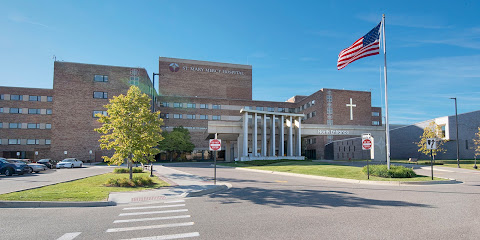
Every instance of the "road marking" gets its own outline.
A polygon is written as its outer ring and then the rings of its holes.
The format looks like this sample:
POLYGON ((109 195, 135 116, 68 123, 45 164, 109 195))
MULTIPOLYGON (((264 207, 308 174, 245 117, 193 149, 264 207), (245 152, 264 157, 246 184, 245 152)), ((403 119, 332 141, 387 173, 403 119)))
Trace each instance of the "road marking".
POLYGON ((118 223, 133 222, 148 221, 163 220, 174 219, 185 218, 189 218, 192 216, 188 215, 182 215, 178 216, 163 217, 147 218, 132 219, 120 220, 116 220, 112 223, 118 223))
POLYGON ((141 238, 123 239, 124 240, 162 240, 175 239, 191 237, 196 237, 200 236, 198 232, 194 232, 190 233, 176 234, 171 235, 167 235, 148 237, 141 238))
POLYGON ((62 236, 56 240, 71 240, 75 238, 82 233, 80 232, 74 232, 70 233, 67 233, 62 236))
POLYGON ((184 212, 188 211, 188 209, 180 209, 176 210, 169 210, 161 211, 143 212, 125 213, 119 214, 119 216, 124 216, 141 215, 153 214, 166 213, 184 212))
POLYGON ((194 225, 194 222, 187 222, 183 223, 165 224, 157 225, 143 226, 133 227, 119 228, 107 229, 106 233, 107 232, 120 232, 127 231, 140 230, 151 229, 166 228, 173 227, 190 226, 194 225))
POLYGON ((185 202, 185 200, 174 200, 170 201, 166 201, 163 203, 174 203, 185 202))
POLYGON ((169 205, 153 206, 137 207, 124 208, 123 210, 130 210, 147 209, 164 208, 177 207, 182 207, 186 205, 184 204, 175 204, 173 205, 169 205))
POLYGON ((274 180, 276 181, 274 182, 283 183, 287 183, 287 181, 274 180))

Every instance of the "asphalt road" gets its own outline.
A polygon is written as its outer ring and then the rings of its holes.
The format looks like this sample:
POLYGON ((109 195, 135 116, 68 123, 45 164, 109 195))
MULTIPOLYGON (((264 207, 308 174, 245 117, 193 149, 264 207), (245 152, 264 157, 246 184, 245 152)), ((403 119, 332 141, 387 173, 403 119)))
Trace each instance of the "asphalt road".
MULTIPOLYGON (((217 173, 218 180, 233 183, 233 188, 219 193, 195 198, 180 199, 176 202, 96 208, 22 209, 0 209, 2 220, 0 235, 4 239, 128 239, 158 236, 157 239, 175 239, 269 239, 479 239, 479 197, 480 175, 468 172, 445 172, 441 174, 463 177, 464 183, 420 186, 394 186, 353 184, 243 171, 225 168, 218 168, 217 173), (138 209, 125 209, 135 207, 138 209)), ((168 166, 182 171, 202 176, 213 176, 213 170, 208 163, 174 164, 168 166)))

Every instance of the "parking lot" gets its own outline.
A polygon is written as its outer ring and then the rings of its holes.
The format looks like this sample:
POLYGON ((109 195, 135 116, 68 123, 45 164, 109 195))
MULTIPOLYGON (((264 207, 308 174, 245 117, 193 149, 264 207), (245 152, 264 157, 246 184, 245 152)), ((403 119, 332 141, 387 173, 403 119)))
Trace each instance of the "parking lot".
POLYGON ((100 166, 84 164, 82 168, 49 169, 37 173, 33 173, 21 175, 14 174, 13 176, 0 175, 0 194, 24 190, 28 189, 35 188, 58 183, 70 181, 83 178, 110 172, 113 170, 114 166, 100 166))

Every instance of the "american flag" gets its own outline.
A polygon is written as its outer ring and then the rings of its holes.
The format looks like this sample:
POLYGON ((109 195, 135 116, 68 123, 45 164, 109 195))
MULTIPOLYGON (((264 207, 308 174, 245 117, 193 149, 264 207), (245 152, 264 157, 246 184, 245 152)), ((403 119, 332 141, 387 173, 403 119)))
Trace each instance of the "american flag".
POLYGON ((337 69, 339 70, 345 67, 350 63, 362 58, 370 56, 379 54, 379 42, 381 22, 379 24, 365 35, 356 41, 349 47, 343 50, 339 54, 337 64, 337 69))

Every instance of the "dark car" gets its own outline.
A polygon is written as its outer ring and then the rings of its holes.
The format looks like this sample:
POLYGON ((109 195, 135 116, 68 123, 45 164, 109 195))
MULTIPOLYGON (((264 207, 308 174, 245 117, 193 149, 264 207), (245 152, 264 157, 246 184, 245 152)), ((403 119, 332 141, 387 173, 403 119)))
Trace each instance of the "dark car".
POLYGON ((7 159, 6 161, 16 166, 14 167, 15 172, 13 172, 19 175, 23 175, 25 173, 31 173, 30 169, 26 163, 20 160, 16 159, 7 159))
POLYGON ((14 173, 16 172, 16 165, 9 162, 4 158, 0 158, 0 174, 5 174, 6 176, 10 176, 14 173))
POLYGON ((53 160, 49 159, 41 159, 37 161, 37 163, 42 164, 43 164, 49 168, 50 169, 54 166, 55 166, 56 163, 53 160))

